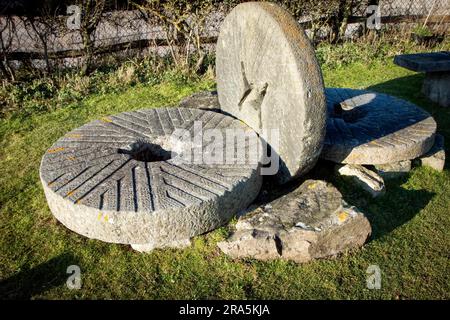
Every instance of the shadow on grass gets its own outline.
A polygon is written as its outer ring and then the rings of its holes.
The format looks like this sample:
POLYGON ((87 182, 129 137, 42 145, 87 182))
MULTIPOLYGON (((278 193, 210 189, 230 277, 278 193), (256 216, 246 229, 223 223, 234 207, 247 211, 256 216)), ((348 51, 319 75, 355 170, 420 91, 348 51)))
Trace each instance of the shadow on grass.
POLYGON ((374 199, 363 191, 351 185, 349 177, 337 177, 334 184, 341 192, 345 201, 358 207, 367 217, 371 225, 372 229, 371 240, 380 238, 390 233, 397 228, 405 224, 414 218, 421 210, 425 208, 435 195, 435 194, 426 190, 410 190, 406 189, 402 186, 408 179, 408 174, 403 177, 386 181, 386 194, 374 199))
POLYGON ((78 260, 71 254, 67 253, 63 253, 35 267, 24 270, 6 279, 0 281, 0 299, 4 300, 15 299, 29 299, 50 289, 64 284, 71 274, 67 272, 67 268, 71 265, 78 265, 78 260))
POLYGON ((423 84, 424 75, 420 73, 417 73, 412 75, 398 78, 392 79, 388 81, 376 84, 368 87, 367 90, 379 92, 388 94, 392 95, 415 102, 429 102, 426 98, 421 92, 422 82, 423 84))

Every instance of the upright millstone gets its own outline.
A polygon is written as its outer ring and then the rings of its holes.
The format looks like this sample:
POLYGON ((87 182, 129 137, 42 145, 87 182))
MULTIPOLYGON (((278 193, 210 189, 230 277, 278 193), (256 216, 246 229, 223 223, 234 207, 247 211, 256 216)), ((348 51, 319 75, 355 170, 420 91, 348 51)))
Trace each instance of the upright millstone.
POLYGON ((291 15, 279 6, 270 3, 258 2, 242 3, 234 8, 224 21, 221 27, 216 50, 216 72, 218 95, 221 109, 243 121, 262 136, 280 158, 280 168, 276 176, 278 183, 284 183, 295 177, 303 174, 313 167, 320 154, 325 133, 326 119, 326 107, 322 75, 311 44, 303 30, 291 15), (272 129, 277 130, 279 135, 270 134, 272 129))

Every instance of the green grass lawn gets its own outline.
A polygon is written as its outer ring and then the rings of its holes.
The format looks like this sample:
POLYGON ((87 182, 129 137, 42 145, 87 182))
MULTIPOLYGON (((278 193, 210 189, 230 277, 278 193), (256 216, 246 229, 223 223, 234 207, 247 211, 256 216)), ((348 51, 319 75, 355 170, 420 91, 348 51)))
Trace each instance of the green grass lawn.
MULTIPOLYGON (((85 238, 67 229, 54 218, 49 210, 40 184, 38 171, 41 157, 49 146, 64 133, 89 121, 110 114, 146 107, 156 107, 175 104, 183 97, 197 91, 214 88, 212 80, 201 80, 190 83, 182 83, 169 80, 154 86, 137 85, 121 93, 88 96, 78 103, 46 113, 0 120, 1 151, 0 162, 0 298, 41 298, 60 299, 83 298, 212 299, 216 298, 237 299, 373 299, 450 298, 450 173, 447 168, 442 174, 426 168, 416 168, 405 178, 387 182, 387 195, 375 200, 341 180, 334 180, 327 165, 321 164, 308 176, 324 178, 334 183, 350 203, 358 206, 369 218, 373 227, 373 234, 369 242, 361 249, 346 253, 336 259, 316 261, 303 265, 282 261, 262 262, 253 260, 237 261, 223 255, 215 244, 228 236, 229 225, 205 235, 194 238, 192 246, 183 250, 165 249, 146 254, 135 253, 129 246, 110 244, 85 238), (380 266, 382 273, 382 286, 380 290, 366 289, 366 269, 372 264, 380 266), (79 265, 82 273, 82 287, 78 290, 70 290, 66 285, 68 265, 79 265)), ((326 86, 366 88, 399 96, 414 102, 431 112, 438 122, 438 129, 450 142, 450 109, 443 109, 429 103, 419 94, 422 76, 382 61, 376 61, 370 64, 354 63, 338 69, 323 68, 326 86)))

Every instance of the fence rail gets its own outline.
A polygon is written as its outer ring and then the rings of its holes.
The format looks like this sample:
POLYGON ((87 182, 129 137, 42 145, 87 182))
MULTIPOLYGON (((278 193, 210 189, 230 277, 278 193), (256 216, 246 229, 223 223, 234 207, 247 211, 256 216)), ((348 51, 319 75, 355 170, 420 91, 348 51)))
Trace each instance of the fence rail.
MULTIPOLYGON (((184 20, 183 28, 188 28, 186 34, 168 19, 150 17, 141 10, 121 10, 84 15, 81 25, 78 29, 69 28, 68 23, 73 16, 50 15, 34 16, 0 15, 0 71, 8 76, 25 62, 34 67, 49 70, 56 68, 73 67, 75 63, 64 63, 68 59, 78 59, 74 66, 79 66, 87 62, 92 63, 92 57, 118 53, 137 54, 145 50, 157 52, 159 54, 180 54, 183 50, 191 54, 196 51, 206 51, 205 46, 211 50, 211 45, 216 42, 220 24, 230 7, 220 5, 211 7, 200 14, 190 12, 190 16, 183 16, 183 12, 177 12, 184 20)), ((333 31, 333 23, 341 28, 344 24, 344 31, 338 37, 345 38, 357 26, 364 27, 369 15, 365 9, 370 5, 377 4, 381 14, 381 24, 385 26, 399 24, 426 25, 446 33, 450 19, 450 0, 391 0, 365 1, 335 0, 336 9, 327 9, 328 1, 312 0, 302 0, 306 3, 322 3, 321 12, 315 6, 301 12, 301 16, 295 15, 305 29, 313 30, 313 37, 333 31), (341 11, 341 3, 359 3, 347 13, 341 11)), ((163 13, 171 17, 176 13, 168 13, 166 7, 163 13)), ((105 0, 88 0, 94 4, 105 0)), ((286 5, 286 0, 280 2, 286 5)))

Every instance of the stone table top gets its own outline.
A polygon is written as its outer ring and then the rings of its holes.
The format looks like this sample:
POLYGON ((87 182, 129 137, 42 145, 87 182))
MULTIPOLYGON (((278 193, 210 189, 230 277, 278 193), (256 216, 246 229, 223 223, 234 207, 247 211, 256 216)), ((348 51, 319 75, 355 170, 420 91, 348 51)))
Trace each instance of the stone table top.
POLYGON ((437 52, 423 53, 411 54, 397 55, 394 59, 394 63, 400 66, 416 72, 450 72, 450 51, 444 51, 442 52, 437 52))

